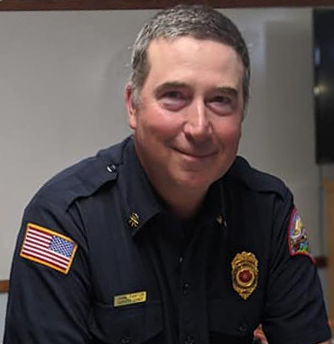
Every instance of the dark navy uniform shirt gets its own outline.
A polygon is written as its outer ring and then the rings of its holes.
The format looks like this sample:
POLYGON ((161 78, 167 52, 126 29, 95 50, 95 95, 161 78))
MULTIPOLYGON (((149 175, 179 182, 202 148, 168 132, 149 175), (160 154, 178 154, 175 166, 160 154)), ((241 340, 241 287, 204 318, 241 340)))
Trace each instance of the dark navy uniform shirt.
POLYGON ((182 222, 171 213, 166 205, 155 193, 137 159, 132 137, 120 144, 105 150, 57 175, 41 189, 26 208, 13 262, 5 332, 4 344, 137 344, 141 343, 170 344, 178 343, 187 344, 252 344, 253 330, 262 322, 270 344, 314 344, 330 338, 321 290, 315 266, 307 255, 291 255, 289 248, 288 226, 294 206, 292 195, 283 183, 275 178, 252 169, 243 158, 238 157, 227 174, 211 186, 202 208, 192 221, 182 222), (69 237, 77 246, 76 251, 70 248, 71 261, 63 264, 70 268, 67 273, 31 257, 22 255, 25 237, 30 226, 30 230, 41 227, 45 236, 50 232, 63 245, 69 237), (232 261, 243 252, 256 258, 257 268, 253 261, 243 277, 246 283, 250 273, 254 281, 252 291, 245 282, 245 290, 251 292, 245 300, 234 286, 232 261))

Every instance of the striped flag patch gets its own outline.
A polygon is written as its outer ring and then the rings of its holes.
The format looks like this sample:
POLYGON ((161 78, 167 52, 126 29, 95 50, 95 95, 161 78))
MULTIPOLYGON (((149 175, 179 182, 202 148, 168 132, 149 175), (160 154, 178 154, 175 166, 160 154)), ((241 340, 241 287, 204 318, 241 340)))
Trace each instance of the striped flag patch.
POLYGON ((66 274, 69 272, 73 260, 77 249, 76 243, 71 239, 63 235, 43 227, 28 222, 25 237, 21 249, 20 256, 27 259, 41 264, 66 274))

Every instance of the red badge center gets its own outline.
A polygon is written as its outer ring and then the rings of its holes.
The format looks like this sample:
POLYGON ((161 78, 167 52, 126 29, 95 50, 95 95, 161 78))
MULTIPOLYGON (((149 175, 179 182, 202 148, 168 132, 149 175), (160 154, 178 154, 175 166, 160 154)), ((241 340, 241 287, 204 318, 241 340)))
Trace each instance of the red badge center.
POLYGON ((240 272, 238 278, 239 276, 240 281, 244 283, 247 283, 251 281, 253 277, 253 275, 251 271, 247 269, 248 270, 244 270, 240 272))

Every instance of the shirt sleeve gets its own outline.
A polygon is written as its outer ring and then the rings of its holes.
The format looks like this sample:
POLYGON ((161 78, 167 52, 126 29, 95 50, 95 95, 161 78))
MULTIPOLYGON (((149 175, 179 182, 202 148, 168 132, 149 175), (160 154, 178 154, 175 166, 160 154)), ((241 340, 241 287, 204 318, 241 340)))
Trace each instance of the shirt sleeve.
POLYGON ((263 326, 267 337, 270 344, 316 344, 330 339, 331 335, 328 324, 321 286, 314 261, 308 252, 306 232, 303 233, 302 241, 293 241, 291 229, 296 225, 295 210, 291 193, 287 192, 285 199, 277 201, 275 207, 275 220, 272 238, 271 250, 272 254, 267 288, 263 326))
POLYGON ((13 260, 11 275, 5 327, 4 344, 78 344, 89 343, 88 321, 90 309, 90 287, 89 272, 87 260, 87 250, 83 232, 80 226, 80 217, 73 212, 65 211, 47 201, 42 202, 34 201, 28 206, 25 212, 18 238, 13 260), (34 238, 33 248, 37 254, 42 253, 46 258, 38 259, 35 254, 22 256, 22 247, 25 241, 27 231, 29 226, 33 228, 41 228, 41 238, 34 238), (62 254, 66 256, 66 252, 59 250, 66 250, 71 260, 68 264, 65 256, 65 267, 58 269, 53 254, 44 244, 48 234, 51 234, 51 239, 56 247, 56 254, 62 254), (77 246, 74 253, 73 244, 77 246))

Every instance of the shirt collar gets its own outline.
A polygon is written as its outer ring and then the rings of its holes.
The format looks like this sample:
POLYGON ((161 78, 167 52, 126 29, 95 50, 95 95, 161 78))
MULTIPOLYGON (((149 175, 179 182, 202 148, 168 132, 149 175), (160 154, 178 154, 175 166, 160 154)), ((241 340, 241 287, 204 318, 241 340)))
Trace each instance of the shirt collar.
POLYGON ((227 226, 225 222, 226 218, 224 202, 224 195, 223 184, 221 179, 218 180, 211 185, 209 189, 206 197, 203 204, 196 217, 198 223, 203 224, 214 221, 218 221, 219 224, 227 226))
POLYGON ((123 160, 122 185, 125 191, 125 201, 126 205, 125 209, 125 219, 128 226, 134 235, 152 218, 158 214, 163 210, 162 204, 152 187, 140 163, 136 153, 133 139, 130 139, 127 144, 124 150, 123 160))

